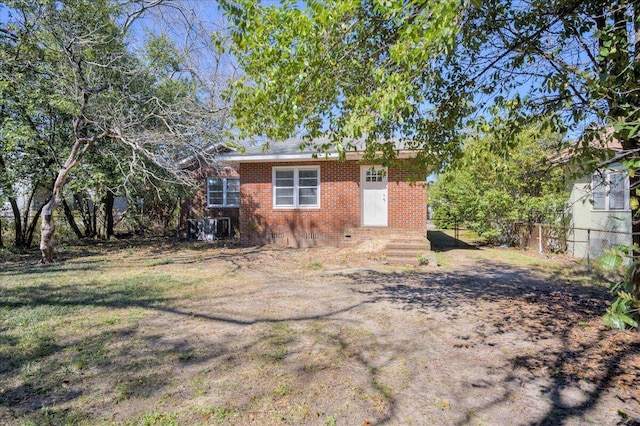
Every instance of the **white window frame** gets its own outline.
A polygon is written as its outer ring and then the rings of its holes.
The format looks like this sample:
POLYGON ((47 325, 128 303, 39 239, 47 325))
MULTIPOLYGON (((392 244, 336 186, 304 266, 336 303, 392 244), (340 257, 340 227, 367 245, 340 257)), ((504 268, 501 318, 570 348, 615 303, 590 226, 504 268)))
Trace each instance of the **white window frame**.
POLYGON ((382 168, 368 168, 365 172, 365 182, 383 182, 384 178, 384 174, 386 173, 386 170, 382 168))
POLYGON ((597 172, 592 175, 591 185, 592 197, 592 211, 622 211, 629 210, 629 177, 625 172, 618 170, 607 170, 603 171, 597 172), (611 181, 611 175, 623 175, 623 208, 611 208, 612 197, 610 197, 611 191, 610 183, 611 181), (594 193, 598 190, 603 193, 604 203, 604 208, 596 208, 594 193))
MULTIPOLYGON (((239 203, 230 204, 227 197, 228 193, 228 184, 229 180, 234 180, 239 182, 239 177, 217 177, 207 177, 206 182, 207 203, 207 207, 211 208, 216 207, 239 207, 239 203), (210 197, 211 193, 209 185, 210 185, 210 180, 222 180, 223 192, 223 204, 216 204, 212 203, 210 197)), ((240 191, 237 192, 240 194, 240 191)))
POLYGON ((272 169, 272 205, 274 209, 316 209, 320 208, 321 192, 321 179, 320 166, 274 166, 272 169), (300 188, 299 183, 299 171, 314 170, 317 172, 317 203, 313 205, 299 205, 299 192, 300 188), (276 171, 293 171, 294 177, 293 175, 294 180, 293 193, 294 200, 293 204, 287 205, 276 205, 276 171))

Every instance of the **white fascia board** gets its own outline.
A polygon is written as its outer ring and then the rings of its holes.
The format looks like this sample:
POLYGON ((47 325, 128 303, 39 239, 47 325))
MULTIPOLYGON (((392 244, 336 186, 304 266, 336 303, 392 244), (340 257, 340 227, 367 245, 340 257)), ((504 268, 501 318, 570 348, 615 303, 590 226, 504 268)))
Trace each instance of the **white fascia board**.
MULTIPOLYGON (((232 155, 219 155, 219 159, 223 161, 243 163, 256 162, 277 162, 300 161, 313 161, 334 160, 339 158, 339 154, 334 152, 335 153, 319 154, 315 157, 309 153, 287 154, 269 154, 247 155, 238 154, 232 155)), ((402 150, 397 153, 397 158, 410 158, 415 156, 415 151, 407 150, 402 150)), ((346 152, 346 158, 350 160, 358 160, 362 158, 363 154, 359 152, 346 152)))
POLYGON ((418 151, 416 150, 401 150, 397 152, 397 158, 402 159, 411 158, 416 157, 416 155, 418 151))
POLYGON ((218 156, 223 161, 229 161, 242 163, 255 162, 275 162, 298 161, 317 161, 338 159, 338 153, 321 154, 314 158, 310 153, 301 153, 299 154, 275 154, 253 155, 244 155, 240 154, 225 156, 218 156))

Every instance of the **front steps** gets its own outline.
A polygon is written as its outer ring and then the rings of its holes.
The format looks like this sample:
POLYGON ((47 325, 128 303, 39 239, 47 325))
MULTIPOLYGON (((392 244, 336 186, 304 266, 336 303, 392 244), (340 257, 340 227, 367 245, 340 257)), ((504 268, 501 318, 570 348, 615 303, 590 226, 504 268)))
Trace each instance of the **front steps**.
POLYGON ((393 239, 385 246, 386 261, 388 264, 401 265, 409 265, 414 266, 418 265, 435 264, 435 256, 431 251, 429 241, 424 237, 414 238, 393 239))
POLYGON ((401 239, 410 238, 425 239, 425 231, 406 229, 383 227, 352 227, 344 230, 342 238, 338 245, 341 247, 354 247, 364 242, 372 240, 385 240, 389 241, 393 239, 401 239))
POLYGON ((420 264, 419 259, 427 260, 429 264, 435 265, 435 255, 431 252, 430 243, 426 238, 425 231, 382 227, 359 227, 346 229, 340 242, 340 247, 355 247, 368 241, 377 240, 384 241, 385 246, 383 250, 386 257, 386 263, 397 265, 407 265, 416 266, 420 264))

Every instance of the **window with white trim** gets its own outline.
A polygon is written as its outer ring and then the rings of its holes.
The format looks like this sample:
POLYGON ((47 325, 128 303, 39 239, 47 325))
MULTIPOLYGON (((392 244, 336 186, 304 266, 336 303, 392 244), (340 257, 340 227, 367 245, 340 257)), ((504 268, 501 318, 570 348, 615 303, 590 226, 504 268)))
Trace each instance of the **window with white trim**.
POLYGON ((628 184, 626 175, 622 172, 614 171, 596 172, 592 178, 592 186, 593 210, 623 210, 628 208, 627 195, 628 184))
POLYGON ((240 182, 239 178, 227 177, 211 177, 207 179, 207 203, 208 207, 238 207, 240 198, 240 182))
POLYGON ((320 206, 319 192, 320 184, 320 170, 317 165, 312 167, 273 167, 273 206, 279 208, 316 208, 320 206))

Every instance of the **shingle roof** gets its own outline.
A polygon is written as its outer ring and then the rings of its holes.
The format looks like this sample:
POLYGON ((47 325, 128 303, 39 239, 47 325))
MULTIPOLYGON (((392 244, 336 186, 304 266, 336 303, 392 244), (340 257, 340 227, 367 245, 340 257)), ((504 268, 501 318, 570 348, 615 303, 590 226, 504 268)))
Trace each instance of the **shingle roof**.
MULTIPOLYGON (((309 142, 299 138, 292 138, 284 141, 271 142, 266 145, 261 144, 246 146, 245 149, 244 155, 281 154, 279 155, 288 154, 311 153, 318 152, 310 146, 301 149, 301 144, 307 143, 309 142)), ((321 143, 331 143, 328 139, 323 138, 321 143)), ((335 147, 332 143, 331 146, 332 152, 335 152, 335 147)))
MULTIPOLYGON (((335 144, 328 138, 324 137, 311 140, 299 138, 292 138, 282 141, 275 141, 264 144, 247 145, 244 149, 244 153, 237 152, 233 152, 220 156, 231 161, 251 160, 258 161, 262 158, 266 160, 276 157, 285 159, 290 158, 302 159, 307 158, 312 159, 316 154, 318 158, 336 158, 338 151, 335 144)), ((355 141, 348 141, 344 143, 344 149, 347 153, 356 154, 363 154, 367 142, 363 139, 355 141)), ((397 140, 389 141, 394 144, 394 149, 398 151, 410 151, 406 143, 397 140)))

